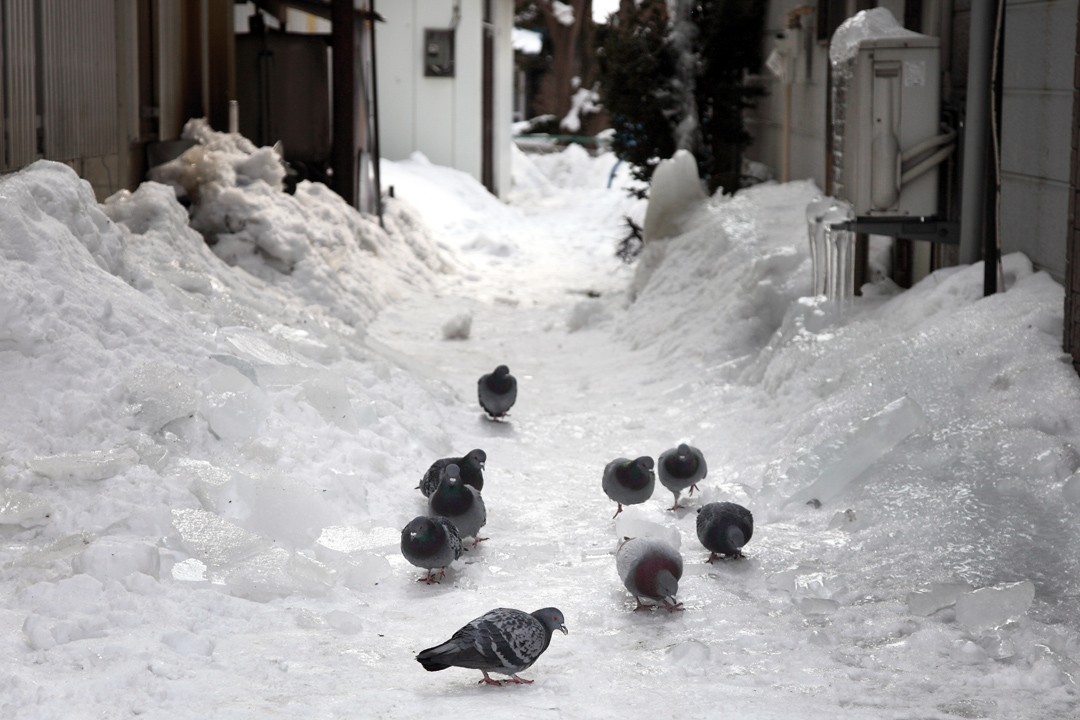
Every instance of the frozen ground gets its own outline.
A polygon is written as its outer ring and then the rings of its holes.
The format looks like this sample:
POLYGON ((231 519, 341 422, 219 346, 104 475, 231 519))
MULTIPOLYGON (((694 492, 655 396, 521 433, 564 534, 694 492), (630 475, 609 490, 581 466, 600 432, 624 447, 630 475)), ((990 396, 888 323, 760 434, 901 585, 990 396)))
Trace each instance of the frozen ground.
POLYGON ((685 219, 686 234, 652 245, 635 268, 612 256, 624 213, 641 222, 645 209, 606 184, 614 160, 578 152, 516 160, 513 202, 497 204, 465 176, 417 158, 382 168, 397 197, 385 232, 310 185, 290 197, 277 193, 273 159, 207 135, 205 148, 161 178, 186 187, 201 231, 220 237, 211 252, 165 186, 149 184, 100 208, 68 169, 47 162, 0 181, 0 532, 0 715, 13 718, 150 717, 412 717, 424 713, 512 718, 1073 718, 1078 713, 1079 381, 1060 349, 1063 289, 1017 254, 1005 259, 1008 293, 982 300, 980 266, 939 271, 908 292, 874 285, 844 319, 808 298, 809 266, 803 209, 817 191, 808 183, 769 185, 711 201, 685 219), (487 451, 488 541, 453 565, 441 585, 425 586, 397 550, 400 527, 425 509, 415 485, 432 460, 476 447, 487 451), (475 671, 424 672, 412 657, 493 606, 533 609, 561 607, 568 629, 525 674, 535 685, 479 687, 475 671), (711 472, 686 509, 672 513, 666 490, 620 516, 600 490, 600 470, 613 457, 657 454, 685 439, 704 450, 711 472), (615 571, 613 547, 627 533, 678 537, 687 567, 678 593, 686 612, 636 612, 615 571), (692 528, 699 503, 723 498, 749 506, 757 523, 744 560, 708 564, 692 528), (475 401, 475 378, 506 362, 520 381, 519 401, 505 424, 484 420, 475 401), (467 340, 443 337, 469 317, 467 340))

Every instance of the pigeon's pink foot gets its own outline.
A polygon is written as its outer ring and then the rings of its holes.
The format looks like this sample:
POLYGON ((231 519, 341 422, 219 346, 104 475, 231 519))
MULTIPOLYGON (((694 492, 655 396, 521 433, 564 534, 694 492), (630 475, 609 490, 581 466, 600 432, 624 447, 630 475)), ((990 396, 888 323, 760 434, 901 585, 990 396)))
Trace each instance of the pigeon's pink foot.
POLYGON ((685 506, 680 505, 676 499, 675 503, 671 508, 667 509, 670 511, 674 511, 678 509, 683 509, 685 506))
MULTIPOLYGON (((428 584, 438 584, 438 582, 435 578, 430 569, 427 576, 418 579, 417 582, 424 582, 428 584)), ((443 577, 443 571, 438 572, 438 577, 443 577)))
POLYGON ((689 491, 688 495, 692 496, 694 491, 698 489, 696 485, 697 484, 692 484, 689 491))
POLYGON ((486 538, 474 537, 473 549, 474 547, 475 549, 479 542, 485 541, 489 539, 490 538, 486 538))
POLYGON ((612 516, 612 520, 613 519, 619 515, 622 511, 622 510, 621 502, 618 506, 617 512, 612 516))
POLYGON ((710 555, 707 561, 711 565, 715 560, 719 559, 716 553, 710 551, 710 555))
POLYGON ((670 612, 679 611, 684 611, 685 609, 681 602, 673 604, 669 603, 667 599, 664 599, 663 603, 663 607, 670 612))
POLYGON ((641 602, 640 598, 635 598, 637 602, 637 605, 634 610, 636 612, 642 610, 648 610, 652 607, 641 602))
POLYGON ((502 686, 503 682, 495 680, 490 677, 486 671, 482 671, 484 676, 484 678, 480 681, 478 681, 478 684, 486 684, 498 686, 502 686))
POLYGON ((532 684, 534 681, 521 678, 515 674, 511 678, 508 682, 518 684, 532 684))

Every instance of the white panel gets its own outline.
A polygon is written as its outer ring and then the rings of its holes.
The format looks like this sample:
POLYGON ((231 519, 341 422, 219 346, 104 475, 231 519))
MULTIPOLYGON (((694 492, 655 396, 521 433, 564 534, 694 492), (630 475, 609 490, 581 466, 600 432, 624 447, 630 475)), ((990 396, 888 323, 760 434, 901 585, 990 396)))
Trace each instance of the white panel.
POLYGON ((1069 186, 1063 183, 1003 173, 1002 184, 1001 232, 1002 254, 1023 251, 1039 269, 1044 269, 1060 282, 1064 282, 1066 258, 1065 247, 1067 232, 1069 186))
POLYGON ((493 17, 496 32, 495 40, 494 145, 494 186, 499 197, 506 198, 511 188, 511 161, 513 101, 513 60, 512 33, 514 4, 513 0, 494 0, 493 17))
POLYGON ((424 77, 422 66, 424 28, 448 28, 451 22, 453 3, 448 0, 423 0, 418 3, 412 42, 412 60, 415 71, 415 113, 414 148, 423 153, 434 163, 464 169, 456 162, 454 141, 455 125, 458 119, 455 106, 456 96, 455 88, 462 80, 464 73, 462 57, 470 51, 463 37, 463 32, 468 23, 465 10, 454 39, 455 73, 454 77, 424 77))
POLYGON ((382 157, 392 160, 405 160, 415 148, 415 87, 416 75, 419 71, 418 60, 419 46, 414 49, 416 23, 415 19, 416 5, 421 0, 397 0, 377 4, 377 10, 387 21, 376 23, 377 72, 380 151, 382 157))

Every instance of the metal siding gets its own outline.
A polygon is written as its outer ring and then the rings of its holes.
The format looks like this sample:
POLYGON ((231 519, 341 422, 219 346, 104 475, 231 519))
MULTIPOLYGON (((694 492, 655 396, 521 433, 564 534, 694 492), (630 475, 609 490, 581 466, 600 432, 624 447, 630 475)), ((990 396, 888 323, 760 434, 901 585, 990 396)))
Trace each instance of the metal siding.
POLYGON ((158 48, 155 61, 158 72, 157 84, 158 94, 156 101, 159 111, 159 140, 174 140, 180 137, 185 120, 183 113, 182 57, 183 7, 179 0, 157 0, 156 13, 158 28, 158 48))
POLYGON ((0 168, 14 169, 33 162, 37 158, 36 105, 35 75, 36 67, 34 40, 34 0, 3 0, 4 24, 3 30, 4 58, 3 66, 6 114, 6 151, 0 159, 0 168))
POLYGON ((44 117, 45 157, 55 160, 68 160, 118 153, 118 121, 117 112, 115 0, 83 0, 75 4, 64 0, 41 0, 41 63, 44 117))

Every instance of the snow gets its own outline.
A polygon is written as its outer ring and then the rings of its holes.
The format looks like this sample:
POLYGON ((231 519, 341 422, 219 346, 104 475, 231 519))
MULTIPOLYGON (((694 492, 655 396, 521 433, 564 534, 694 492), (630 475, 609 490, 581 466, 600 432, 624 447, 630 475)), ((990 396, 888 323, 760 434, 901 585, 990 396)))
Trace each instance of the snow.
POLYGON ((882 38, 917 38, 923 36, 904 28, 887 8, 880 7, 861 11, 844 21, 834 33, 829 46, 829 61, 835 66, 854 59, 858 52, 860 44, 865 41, 882 38))
POLYGON ((543 44, 542 35, 537 31, 514 27, 511 38, 514 51, 527 55, 537 55, 541 53, 543 44))
POLYGON ((565 26, 571 26, 575 23, 574 9, 572 5, 556 0, 552 0, 551 5, 551 9, 552 13, 558 22, 565 26))
POLYGON ((613 255, 627 215, 642 223, 646 205, 627 195, 628 170, 606 152, 593 157, 578 146, 545 157, 516 154, 510 203, 499 203, 468 175, 415 157, 381 166, 384 182, 395 187, 384 230, 313 183, 289 197, 277 189, 274 153, 194 127, 203 142, 160 177, 184 190, 185 209, 169 185, 150 182, 101 204, 68 167, 43 161, 0 179, 0 617, 5 652, 0 667, 0 715, 7 717, 401 717, 432 713, 500 717, 713 717, 717 711, 745 718, 1075 718, 1080 650, 1078 490, 1080 381, 1061 347, 1063 289, 1018 253, 1003 258, 1007 292, 983 299, 981 264, 938 270, 906 292, 880 279, 838 315, 811 292, 806 206, 821 192, 809 182, 769 183, 697 202, 670 238, 651 242, 635 269, 613 255), (399 553, 400 528, 426 507, 415 485, 433 460, 479 447, 486 451, 487 541, 450 566, 442 583, 428 587, 399 553), (424 672, 413 656, 492 607, 562 609, 568 628, 525 675, 534 685, 479 687, 475 671, 424 672), (660 453, 682 441, 702 449, 711 472, 679 512, 660 495, 613 518, 599 478, 609 459, 660 453), (614 549, 623 535, 658 537, 680 549, 682 612, 638 611, 616 574, 614 549), (756 525, 744 559, 710 563, 695 534, 696 507, 722 499, 750 507, 756 525), (502 362, 519 378, 519 399, 506 422, 491 422, 475 404, 475 379, 502 362), (471 331, 448 341, 443 329, 467 315, 471 331), (810 502, 784 502, 818 482, 810 502))

